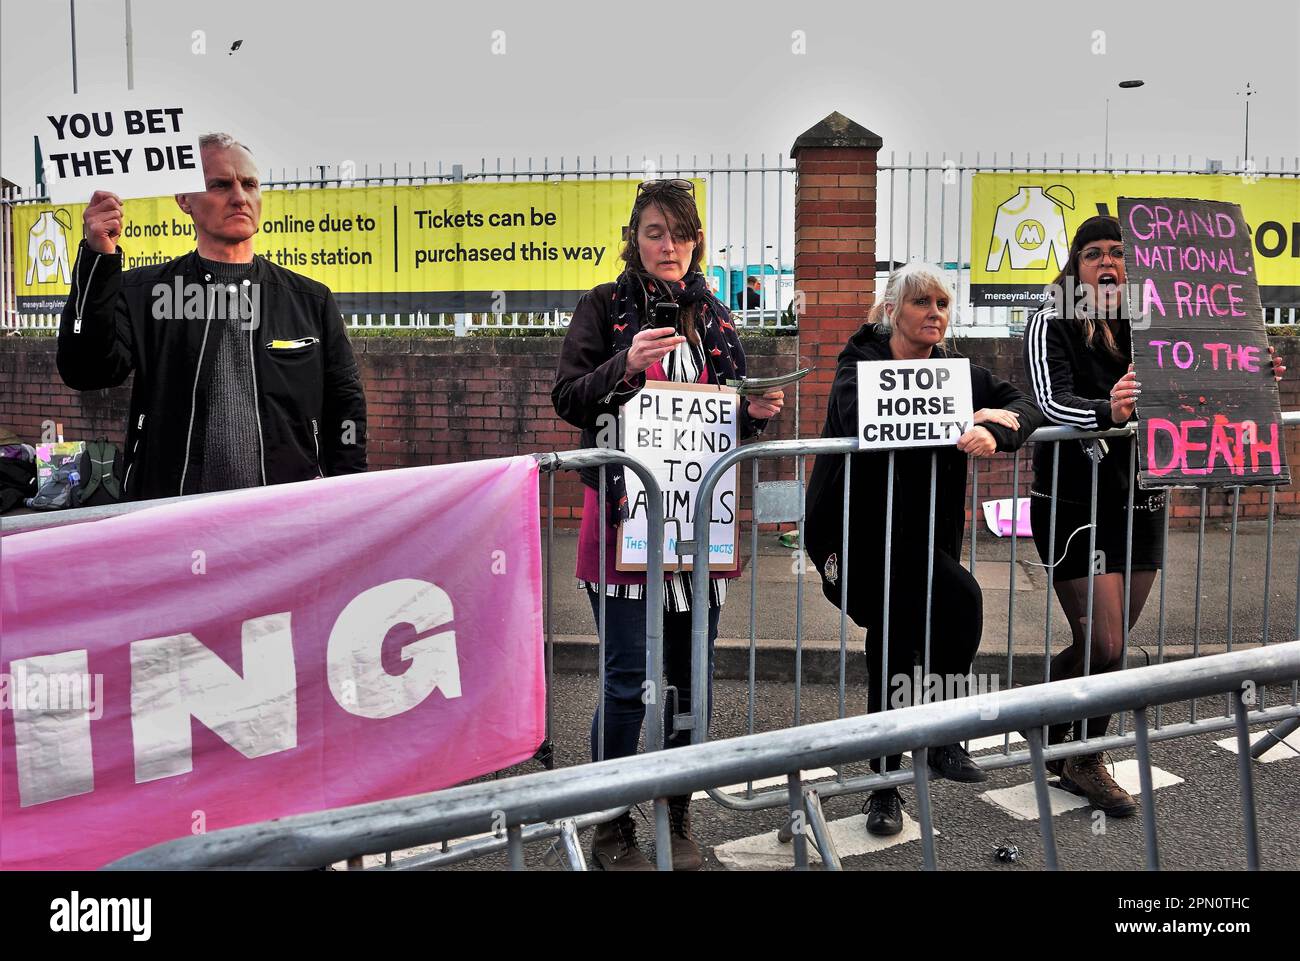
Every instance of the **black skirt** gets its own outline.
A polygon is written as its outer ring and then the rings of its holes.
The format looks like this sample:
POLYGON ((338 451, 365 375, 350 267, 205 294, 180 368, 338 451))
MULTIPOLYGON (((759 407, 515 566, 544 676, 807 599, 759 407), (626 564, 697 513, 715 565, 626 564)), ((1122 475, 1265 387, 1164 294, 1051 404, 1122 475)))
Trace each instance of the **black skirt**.
MULTIPOLYGON (((1098 504, 1095 548, 1096 564, 1089 564, 1091 509, 1090 504, 1058 500, 1056 515, 1055 544, 1048 544, 1051 525, 1051 499, 1036 492, 1031 496, 1031 522, 1033 538, 1043 565, 1055 563, 1054 582, 1088 577, 1090 567, 1098 574, 1125 572, 1128 506, 1127 501, 1100 500, 1098 504)), ((1166 493, 1138 491, 1135 496, 1130 571, 1155 571, 1161 568, 1166 493)))

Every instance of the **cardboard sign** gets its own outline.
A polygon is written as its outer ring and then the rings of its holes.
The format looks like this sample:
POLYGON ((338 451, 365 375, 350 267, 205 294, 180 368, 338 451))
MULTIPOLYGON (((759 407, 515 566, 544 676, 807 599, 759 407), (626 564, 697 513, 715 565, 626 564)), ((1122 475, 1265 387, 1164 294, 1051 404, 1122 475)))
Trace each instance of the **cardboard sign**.
POLYGON ((44 163, 45 178, 51 201, 56 204, 86 202, 96 190, 110 190, 123 198, 152 197, 205 190, 205 184, 196 128, 184 107, 171 99, 133 100, 128 103, 102 95, 86 94, 66 99, 48 112, 38 134, 44 163))
MULTIPOLYGON (((664 384, 650 383, 622 408, 620 427, 624 451, 644 462, 651 470, 663 491, 665 527, 664 536, 664 571, 692 570, 693 558, 682 559, 677 552, 677 539, 693 537, 693 526, 700 509, 698 498, 699 483, 712 464, 737 445, 741 398, 730 388, 699 384, 664 384)), ((737 470, 734 465, 717 483, 710 508, 710 570, 731 570, 737 566, 737 470)), ((630 517, 620 525, 616 563, 617 570, 644 571, 647 565, 647 501, 644 487, 634 470, 624 469, 630 517)))
POLYGON ((1206 200, 1119 198, 1118 205, 1124 244, 1129 314, 1133 319, 1133 359, 1143 391, 1138 402, 1140 485, 1145 488, 1290 484, 1277 388, 1273 376, 1254 264, 1251 235, 1238 204, 1206 200))
POLYGON ((858 363, 858 449, 871 450, 954 445, 973 422, 969 361, 964 359, 863 362, 858 363))

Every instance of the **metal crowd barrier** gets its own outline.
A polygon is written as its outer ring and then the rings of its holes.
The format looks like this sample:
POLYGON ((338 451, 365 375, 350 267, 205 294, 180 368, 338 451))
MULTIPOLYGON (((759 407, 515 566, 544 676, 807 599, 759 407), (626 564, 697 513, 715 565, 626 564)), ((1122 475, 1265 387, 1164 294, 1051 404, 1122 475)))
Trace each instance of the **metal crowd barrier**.
MULTIPOLYGON (((526 825, 567 821, 588 811, 625 807, 652 796, 660 808, 667 797, 736 782, 780 775, 787 777, 785 796, 792 817, 802 811, 816 841, 826 834, 817 791, 802 786, 799 771, 911 750, 916 758, 929 746, 1021 729, 1028 731, 1045 867, 1058 869, 1043 747, 1039 728, 1077 716, 1134 711, 1141 776, 1146 865, 1159 869, 1158 830, 1151 780, 1150 740, 1190 734, 1152 731, 1147 720, 1149 706, 1224 693, 1234 701, 1243 831, 1249 869, 1259 868, 1258 838, 1244 689, 1300 679, 1299 641, 1006 691, 980 698, 962 698, 763 733, 453 788, 422 795, 297 816, 178 839, 137 852, 108 865, 114 869, 175 869, 279 867, 312 868, 378 851, 408 848, 490 831, 504 812, 510 867, 522 869, 526 825)), ((910 772, 918 794, 924 868, 936 868, 927 767, 920 763, 910 772)), ((793 836, 796 868, 809 868, 807 838, 801 830, 793 836)), ((825 867, 840 867, 828 845, 825 867)))
MULTIPOLYGON (((803 548, 803 457, 809 454, 841 454, 845 459, 845 491, 841 575, 847 581, 850 560, 847 527, 851 510, 848 494, 856 440, 846 439, 762 442, 739 447, 720 458, 702 479, 699 502, 709 503, 715 486, 728 468, 741 461, 753 461, 751 477, 754 511, 751 534, 750 630, 747 732, 755 735, 757 571, 759 524, 770 521, 798 521, 800 552, 803 548), (796 456, 799 498, 794 506, 764 511, 757 469, 760 460, 796 456)), ((616 450, 593 449, 534 455, 547 479, 546 569, 544 582, 547 690, 546 738, 536 758, 549 770, 554 764, 552 732, 554 676, 554 488, 557 471, 598 467, 600 503, 604 503, 606 465, 618 464, 635 472, 647 490, 648 530, 662 530, 662 500, 655 477, 638 461, 616 450)), ((1221 730, 1235 725, 1233 715, 1197 720, 1195 701, 1190 723, 1163 725, 1160 700, 1156 702, 1154 734, 1126 733, 1122 714, 1117 735, 1066 744, 1039 748, 1048 760, 1099 750, 1139 747, 1143 737, 1160 740, 1221 730)), ((809 822, 827 863, 836 861, 817 799, 896 786, 915 777, 915 770, 846 777, 841 766, 834 781, 807 787, 809 822)), ((453 843, 446 837, 441 850, 394 861, 391 847, 367 853, 386 853, 384 869, 429 869, 504 850, 513 854, 511 833, 476 837, 453 843)), ((575 831, 622 814, 624 806, 605 810, 583 809, 581 818, 519 824, 518 843, 553 840, 571 867, 584 867, 575 831)), ((663 677, 663 540, 652 536, 649 540, 647 591, 647 679, 663 677)), ((0 519, 4 534, 93 520, 182 499, 167 499, 0 519)), ((1289 705, 1267 709, 1262 696, 1248 723, 1278 725, 1249 750, 1256 757, 1300 726, 1297 685, 1293 680, 1289 705)), ((707 692, 707 578, 694 579, 692 647, 693 692, 707 692)), ((750 777, 743 797, 725 794, 710 784, 709 796, 732 810, 757 810, 790 805, 789 789, 755 792, 750 777)), ((598 641, 598 757, 604 756, 605 550, 602 538, 598 641)), ((798 564, 794 660, 795 730, 801 722, 804 563, 798 564)), ((693 743, 704 743, 708 735, 707 697, 695 696, 691 714, 674 717, 674 730, 690 730, 693 743)), ((1013 678, 1017 539, 1011 536, 1006 675, 1008 686, 1013 678)), ((847 718, 847 599, 841 604, 837 716, 847 718)), ((1086 433, 1061 426, 1037 430, 1031 439, 1042 444, 1123 435, 1132 428, 1086 433)), ((1263 635, 1267 644, 1275 509, 1274 492, 1270 489, 1264 586, 1263 635)), ((664 701, 656 696, 649 704, 644 729, 647 752, 662 748, 664 701)), ((979 517, 979 461, 972 459, 969 567, 975 572, 979 517)), ((1197 553, 1197 598, 1194 655, 1200 657, 1200 592, 1206 519, 1206 494, 1202 490, 1197 553)), ((670 854, 667 805, 662 796, 654 807, 659 867, 667 868, 670 854)), ((1034 748, 1012 752, 1008 734, 999 755, 978 760, 986 770, 1033 762, 1034 748)), ((680 540, 679 554, 709 556, 709 527, 700 523, 691 540, 680 540)), ((1052 571, 1050 567, 1044 636, 1044 673, 1051 653, 1052 571)), ((1165 577, 1161 577, 1157 661, 1164 663, 1165 627, 1165 577)), ((1018 456, 1012 464, 1012 517, 1017 516, 1020 465, 1018 456)), ((1230 569, 1235 563, 1239 490, 1233 508, 1230 569)), ((882 703, 887 704, 888 647, 885 643, 879 680, 886 688, 882 703)), ((1283 414, 1284 425, 1300 426, 1300 411, 1283 414)), ((1228 640, 1232 646, 1232 587, 1230 581, 1228 640)), ((1104 712, 1079 708, 1071 720, 1104 712)), ((1124 667, 1128 656, 1128 623, 1124 619, 1124 667)), ((1300 638, 1300 606, 1298 602, 1295 637, 1300 638)), ((925 590, 929 600, 933 587, 931 570, 925 590)), ((892 515, 892 469, 887 508, 892 515)), ((924 663, 928 665, 929 631, 927 626, 924 663)), ((1130 520, 1126 575, 1132 547, 1130 520)), ((1051 517, 1055 524, 1056 500, 1053 496, 1051 517)), ((932 456, 931 499, 935 489, 932 456)), ((1094 463, 1093 487, 1095 508, 1096 468, 1094 463)), ((1168 541, 1168 512, 1163 537, 1168 541)), ((933 547, 933 521, 928 534, 933 547)), ((889 597, 888 578, 883 596, 889 597)))
MULTIPOLYGON (((711 504, 714 488, 731 466, 752 460, 751 489, 756 521, 751 525, 751 565, 757 566, 759 521, 798 522, 799 551, 805 551, 803 458, 808 455, 844 455, 844 499, 839 573, 841 584, 848 585, 850 557, 848 530, 852 505, 849 497, 855 438, 760 442, 735 448, 718 459, 701 478, 698 503, 711 504), (795 456, 800 497, 796 507, 761 516, 757 463, 761 460, 795 456)), ((1085 723, 1082 740, 1039 749, 1048 760, 1099 751, 1139 747, 1148 736, 1144 718, 1141 731, 1126 732, 1125 716, 1119 716, 1117 735, 1089 739, 1085 723)), ((925 764, 914 761, 914 770, 846 777, 840 768, 833 782, 818 785, 814 793, 825 798, 906 784, 925 764)), ((1249 752, 1256 757, 1300 726, 1297 684, 1292 684, 1289 705, 1266 710, 1262 687, 1252 722, 1279 724, 1249 752)), ((693 580, 692 655, 695 684, 699 685, 707 670, 707 580, 693 580)), ((1220 718, 1198 720, 1196 700, 1192 701, 1190 722, 1165 726, 1157 703, 1153 740, 1224 730, 1236 723, 1228 711, 1220 718)), ((755 793, 750 780, 742 797, 710 789, 709 796, 727 809, 758 810, 787 805, 787 790, 779 788, 755 793)), ((1029 440, 1054 445, 1054 467, 1059 466, 1059 443, 1134 435, 1134 426, 1089 433, 1068 427, 1054 426, 1037 429, 1029 440)), ((794 667, 794 718, 799 726, 803 647, 803 562, 797 566, 794 667)), ((1207 494, 1204 488, 1200 493, 1193 642, 1193 658, 1200 658, 1201 598, 1207 494)), ((1017 537, 1010 537, 1006 682, 1009 688, 1013 680, 1017 537)), ((1274 523, 1276 515, 1275 488, 1269 488, 1262 635, 1268 644, 1274 523)), ((848 589, 841 590, 838 695, 838 717, 845 718, 848 621, 848 589)), ((1122 669, 1129 666, 1129 590, 1131 585, 1133 488, 1130 484, 1126 547, 1122 669)), ((751 574, 748 731, 754 733, 756 640, 755 627, 757 571, 751 574)), ((1166 510, 1162 537, 1157 664, 1165 663, 1166 601, 1165 557, 1168 545, 1170 507, 1166 510)), ((1227 651, 1232 652, 1234 584, 1240 487, 1235 487, 1229 560, 1227 651)), ((971 458, 969 566, 974 575, 979 521, 979 460, 971 458)), ((708 514, 701 514, 691 539, 677 545, 682 556, 708 557, 710 545, 708 514)), ((1031 763, 1034 749, 1011 751, 1009 734, 1004 738, 1001 755, 977 760, 985 770, 1031 763)), ((1054 568, 1049 566, 1044 633, 1044 682, 1049 682, 1052 614, 1057 602, 1053 590, 1054 568)), ((707 741, 709 722, 705 703, 694 703, 690 727, 693 744, 707 741)), ((933 589, 933 565, 927 571, 923 671, 930 673, 930 605, 933 589)), ((1093 459, 1088 557, 1096 556, 1097 459, 1093 459)), ((884 642, 879 672, 871 670, 871 680, 881 684, 883 709, 888 713, 889 645, 884 642)), ((890 598, 893 522, 886 526, 883 598, 890 598)), ((1087 606, 1090 637, 1085 652, 1085 677, 1090 676, 1094 567, 1089 566, 1087 606)), ((931 454, 929 552, 933 554, 937 456, 931 454)), ((892 518, 895 475, 894 452, 890 450, 885 516, 892 518)), ((1018 517, 1020 461, 1015 457, 1012 470, 1012 518, 1018 517)), ((1054 543, 1058 495, 1052 489, 1050 542, 1054 543)), ((1284 426, 1300 427, 1300 411, 1282 413, 1284 426)), ((1300 638, 1300 574, 1298 570, 1295 638, 1300 638)), ((1107 712, 1078 710, 1071 722, 1107 712)), ((1136 468, 1136 443, 1130 446, 1130 472, 1136 468)), ((887 603, 882 626, 887 639, 890 627, 887 603)), ((830 841, 823 823, 819 840, 830 841)), ((780 836, 787 841, 792 834, 787 826, 780 836)), ((822 851, 828 861, 835 859, 833 851, 822 851)))
MULTIPOLYGON (((553 716, 554 664, 554 510, 555 475, 558 471, 597 467, 599 475, 599 499, 604 504, 607 466, 617 464, 636 472, 646 490, 648 530, 660 530, 663 526, 663 503, 657 479, 642 463, 617 450, 593 449, 534 455, 547 479, 547 506, 545 592, 546 685, 545 738, 534 758, 549 770, 554 767, 553 716)), ((141 510, 216 495, 195 494, 181 496, 0 518, 0 533, 9 534, 97 521, 141 510)), ((663 675, 663 538, 647 538, 647 582, 646 677, 655 678, 663 675)), ((400 869, 427 869, 453 864, 506 849, 507 838, 490 836, 444 844, 441 850, 394 861, 391 851, 385 853, 385 867, 400 869)), ((624 807, 590 814, 573 822, 529 825, 521 834, 524 842, 558 841, 559 851, 572 867, 582 863, 582 854, 576 843, 576 830, 622 815, 624 807)), ((606 547, 603 538, 600 545, 599 615, 598 624, 597 758, 604 759, 604 727, 606 547)), ((663 700, 657 697, 650 701, 644 726, 646 751, 660 750, 663 745, 663 700)), ((667 802, 656 805, 656 834, 666 859, 670 850, 667 802)))

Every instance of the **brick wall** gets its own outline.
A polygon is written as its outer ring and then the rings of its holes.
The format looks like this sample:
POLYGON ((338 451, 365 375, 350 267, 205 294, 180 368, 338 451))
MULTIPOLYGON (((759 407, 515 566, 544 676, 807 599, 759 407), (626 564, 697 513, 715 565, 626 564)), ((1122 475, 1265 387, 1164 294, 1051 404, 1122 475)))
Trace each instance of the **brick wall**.
MULTIPOLYGON (((369 455, 372 469, 389 469, 577 448, 578 431, 556 418, 548 399, 560 342, 558 337, 470 338, 358 337, 353 342, 362 370, 369 408, 369 455)), ((43 420, 61 421, 67 439, 84 439, 105 435, 119 443, 124 435, 129 387, 79 393, 63 386, 55 367, 55 341, 47 337, 0 337, 0 426, 10 427, 27 443, 39 442, 43 420)), ((962 340, 959 348, 973 361, 1022 386, 1020 339, 962 340)), ((760 336, 742 338, 755 375, 788 371, 795 363, 796 338, 760 336)), ((979 478, 979 500, 1011 495, 1012 459, 1005 454, 982 462, 979 478)), ((556 524, 571 526, 580 515, 581 492, 574 473, 561 472, 556 481, 556 524)), ((802 396, 803 436, 818 436, 825 413, 825 399, 806 389, 802 396)), ((1197 494, 1183 491, 1175 501, 1174 524, 1194 526, 1200 509, 1197 494)), ((1268 492, 1254 487, 1241 493, 1242 518, 1266 516, 1268 492)), ((774 420, 765 439, 790 439, 794 430, 793 402, 788 402, 784 415, 774 420)), ((1294 485, 1277 491, 1278 510, 1282 516, 1300 516, 1300 498, 1294 485)), ((1291 370, 1300 372, 1300 338, 1273 338, 1291 370)), ((1212 492, 1206 500, 1210 518, 1231 516, 1231 497, 1226 492, 1212 492)), ((1283 409, 1300 410, 1300 378, 1292 376, 1283 385, 1283 409)), ((1293 471, 1300 471, 1300 427, 1287 430, 1287 455, 1293 471)), ((792 460, 782 459, 777 470, 765 465, 762 479, 792 478, 792 460)), ((1028 449, 1020 453, 1021 495, 1026 494, 1032 475, 1028 449)), ((747 517, 748 474, 742 474, 742 519, 747 517)), ((817 364, 833 370, 833 358, 818 358, 817 364)))
MULTIPOLYGON (((353 338, 368 401, 368 455, 371 469, 389 469, 579 448, 579 431, 557 418, 549 398, 561 341, 559 337, 366 337, 353 338)), ((62 385, 55 364, 55 340, 49 337, 0 337, 0 427, 10 427, 25 443, 39 443, 44 421, 61 423, 67 440, 89 439, 103 435, 120 444, 124 439, 130 386, 78 393, 62 385)), ((794 368, 796 339, 788 336, 742 336, 751 374, 761 376, 787 372, 794 368)), ((557 473, 555 498, 557 524, 576 524, 583 496, 575 472, 557 473)), ((764 439, 793 438, 793 415, 774 419, 764 439)), ((748 506, 747 494, 742 501, 742 518, 748 506)))

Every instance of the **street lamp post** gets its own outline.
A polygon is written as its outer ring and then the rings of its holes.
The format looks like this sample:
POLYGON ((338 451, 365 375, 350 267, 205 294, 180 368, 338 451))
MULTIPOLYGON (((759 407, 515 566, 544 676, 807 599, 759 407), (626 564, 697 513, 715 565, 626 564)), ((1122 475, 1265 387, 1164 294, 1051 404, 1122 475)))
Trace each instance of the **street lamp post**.
POLYGON ((1249 110, 1250 98, 1256 91, 1251 82, 1247 82, 1243 95, 1245 99, 1245 127, 1243 151, 1243 165, 1249 165, 1249 110))

